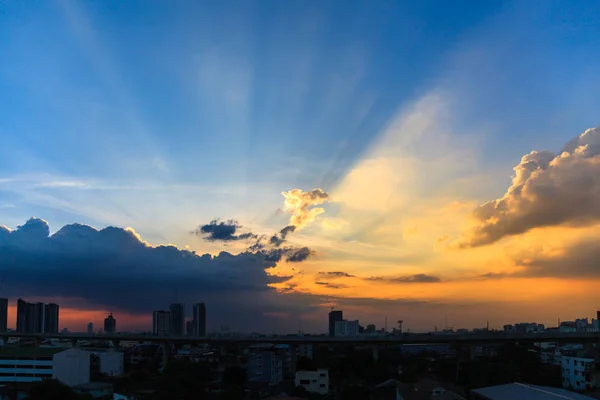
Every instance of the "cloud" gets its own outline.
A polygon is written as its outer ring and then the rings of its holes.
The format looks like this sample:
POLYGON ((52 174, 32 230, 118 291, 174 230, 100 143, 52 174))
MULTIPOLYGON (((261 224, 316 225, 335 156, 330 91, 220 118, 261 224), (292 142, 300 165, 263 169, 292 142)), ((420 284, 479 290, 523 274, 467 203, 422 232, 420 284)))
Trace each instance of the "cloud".
POLYGON ((483 204, 476 208, 473 213, 478 224, 459 243, 459 247, 473 247, 491 244, 505 237, 524 233, 534 228, 560 225, 581 226, 591 225, 600 222, 600 144, 600 127, 589 129, 566 144, 559 154, 548 151, 534 151, 524 156, 519 164, 514 168, 515 174, 511 185, 503 197, 483 204))
MULTIPOLYGON (((110 227, 100 230, 81 224, 66 225, 52 236, 48 224, 41 219, 33 218, 12 231, 0 226, 0 274, 5 280, 4 290, 6 296, 19 297, 59 297, 75 303, 79 307, 86 302, 94 307, 132 312, 150 311, 155 307, 164 307, 177 298, 191 302, 230 293, 244 301, 251 299, 252 293, 271 292, 270 284, 286 282, 292 277, 271 276, 267 271, 276 266, 276 261, 269 259, 259 252, 246 252, 236 255, 223 252, 216 256, 208 254, 201 255, 171 246, 151 246, 140 239, 133 229, 110 227), (245 293, 249 298, 244 300, 245 293)), ((283 255, 295 262, 304 260, 305 250, 290 249, 283 255)))
POLYGON ((319 275, 324 275, 330 277, 345 277, 350 278, 355 277, 355 276, 345 272, 339 271, 332 271, 330 272, 319 272, 319 275))
POLYGON ((316 206, 320 205, 330 200, 330 195, 321 189, 317 188, 307 192, 305 192, 300 189, 293 189, 287 192, 282 192, 282 194, 285 198, 284 207, 284 211, 292 214, 290 218, 289 226, 293 226, 296 229, 302 229, 315 220, 317 216, 323 213, 324 209, 316 206))
POLYGON ((298 248, 286 247, 284 248, 278 248, 267 250, 261 250, 256 253, 264 255, 266 261, 278 262, 285 257, 285 261, 290 262, 301 262, 307 259, 315 253, 307 247, 298 248))
POLYGON ((414 274, 416 275, 411 275, 395 277, 386 277, 380 276, 365 278, 366 280, 375 281, 384 281, 394 283, 434 283, 441 282, 441 279, 439 277, 425 274, 414 274))
POLYGON ((216 219, 207 224, 199 226, 195 231, 191 232, 198 236, 204 236, 204 239, 208 241, 230 241, 254 239, 258 238, 258 236, 250 232, 236 235, 237 230, 241 227, 236 220, 220 221, 216 219))
POLYGON ((328 282, 318 281, 316 281, 315 284, 319 285, 332 289, 341 289, 348 288, 349 286, 341 284, 336 284, 328 282))

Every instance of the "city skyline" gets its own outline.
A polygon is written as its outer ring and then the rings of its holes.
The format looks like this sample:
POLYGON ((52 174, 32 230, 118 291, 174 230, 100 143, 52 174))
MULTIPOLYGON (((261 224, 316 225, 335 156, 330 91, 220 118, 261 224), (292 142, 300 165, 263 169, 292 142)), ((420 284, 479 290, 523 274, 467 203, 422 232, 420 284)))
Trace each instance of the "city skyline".
MULTIPOLYGON (((600 3, 589 1, 565 4, 492 1, 358 2, 242 2, 165 4, 152 0, 120 5, 60 1, 28 5, 11 1, 0 15, 0 49, 0 110, 0 296, 9 298, 9 328, 17 313, 12 298, 59 304, 61 326, 85 331, 88 321, 99 329, 109 313, 119 316, 117 330, 142 330, 152 326, 152 313, 174 303, 207 305, 210 332, 224 325, 242 331, 279 332, 327 332, 331 306, 366 324, 401 320, 415 332, 446 324, 468 328, 536 320, 547 325, 587 315, 599 306, 600 174, 600 110, 597 35, 589 20, 600 15, 600 3)), ((186 330, 184 317, 177 319, 177 329, 186 330)))

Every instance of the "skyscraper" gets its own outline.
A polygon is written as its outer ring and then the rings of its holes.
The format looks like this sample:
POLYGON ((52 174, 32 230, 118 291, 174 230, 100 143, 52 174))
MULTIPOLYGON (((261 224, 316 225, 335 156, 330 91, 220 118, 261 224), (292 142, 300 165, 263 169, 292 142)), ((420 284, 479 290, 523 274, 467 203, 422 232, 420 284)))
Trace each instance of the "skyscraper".
POLYGON ((108 317, 104 319, 104 332, 107 333, 115 333, 116 331, 116 320, 113 316, 111 312, 108 317))
POLYGON ((179 337, 184 336, 185 332, 185 319, 184 304, 180 303, 174 303, 170 305, 171 321, 171 325, 170 334, 174 336, 178 336, 179 337))
POLYGON ((0 332, 6 332, 7 330, 8 308, 8 299, 6 298, 0 298, 0 332))
POLYGON ((27 302, 22 299, 18 299, 17 304, 17 315, 16 326, 17 332, 22 333, 27 333, 27 302))
POLYGON ((94 333, 93 328, 93 323, 91 322, 89 322, 87 326, 87 332, 88 334, 92 334, 94 333))
POLYGON ((329 336, 333 337, 334 335, 335 337, 335 323, 339 321, 343 321, 343 312, 340 310, 332 310, 329 314, 329 336))
POLYGON ((17 304, 17 332, 26 333, 46 333, 44 332, 54 333, 58 333, 58 312, 59 306, 55 304, 45 304, 40 302, 34 303, 18 299, 17 304))
POLYGON ((164 310, 158 310, 153 312, 153 334, 159 336, 167 336, 170 334, 171 324, 171 312, 164 310))
POLYGON ((200 337, 206 337, 206 307, 204 303, 198 303, 193 305, 193 320, 192 318, 193 326, 193 335, 200 337))
POLYGON ((44 333, 59 333, 59 306, 53 303, 45 304, 44 327, 44 333))

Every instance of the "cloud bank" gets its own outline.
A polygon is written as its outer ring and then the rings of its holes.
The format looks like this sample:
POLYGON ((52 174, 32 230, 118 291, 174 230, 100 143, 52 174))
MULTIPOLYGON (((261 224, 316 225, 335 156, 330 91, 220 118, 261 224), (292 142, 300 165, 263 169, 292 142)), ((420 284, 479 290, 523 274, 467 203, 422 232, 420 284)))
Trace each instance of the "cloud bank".
POLYGON ((283 257, 292 262, 298 262, 306 259, 308 250, 304 248, 284 251, 280 257, 270 258, 264 253, 247 251, 237 255, 222 252, 216 256, 208 254, 201 255, 171 246, 161 246, 153 247, 144 242, 134 230, 110 227, 100 230, 81 224, 66 225, 52 236, 45 220, 33 218, 12 231, 5 227, 0 227, 0 273, 5 282, 4 289, 6 297, 59 297, 77 307, 84 306, 131 312, 148 312, 156 308, 161 308, 178 299, 189 303, 234 294, 224 303, 233 302, 239 306, 253 298, 258 299, 265 293, 274 292, 268 284, 285 282, 291 278, 272 276, 267 273, 283 257))
POLYGON ((514 168, 515 174, 511 185, 503 197, 483 204, 475 209, 473 214, 478 223, 459 244, 460 247, 475 247, 491 244, 506 237, 523 233, 535 228, 560 225, 581 226, 591 225, 600 222, 600 143, 600 126, 587 130, 566 144, 559 154, 548 151, 534 151, 524 156, 519 164, 514 168))

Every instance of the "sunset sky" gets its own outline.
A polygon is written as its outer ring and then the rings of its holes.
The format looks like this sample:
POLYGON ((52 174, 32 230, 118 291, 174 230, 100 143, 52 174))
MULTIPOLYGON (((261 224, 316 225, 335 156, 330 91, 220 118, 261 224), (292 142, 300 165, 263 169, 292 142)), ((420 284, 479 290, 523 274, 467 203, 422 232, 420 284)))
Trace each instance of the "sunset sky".
POLYGON ((329 308, 343 309, 345 317, 392 328, 398 318, 412 331, 430 331, 437 327, 471 328, 527 321, 555 325, 557 321, 593 316, 600 305, 600 40, 600 3, 596 1, 295 1, 66 1, 25 2, 7 0, 0 5, 0 297, 10 297, 9 327, 14 327, 14 304, 18 297, 61 304, 61 328, 83 331, 90 320, 98 327, 108 312, 115 313, 118 329, 149 330, 152 311, 179 300, 187 304, 206 301, 209 331, 225 325, 244 332, 325 332, 329 308))

